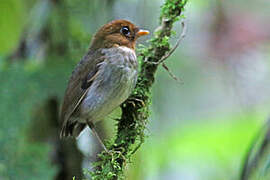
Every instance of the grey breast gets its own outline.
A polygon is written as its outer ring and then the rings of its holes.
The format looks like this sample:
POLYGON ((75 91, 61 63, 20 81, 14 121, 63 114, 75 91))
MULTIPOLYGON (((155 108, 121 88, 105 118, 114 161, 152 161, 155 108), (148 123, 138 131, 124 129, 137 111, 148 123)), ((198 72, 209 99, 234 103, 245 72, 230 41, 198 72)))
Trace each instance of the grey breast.
POLYGON ((123 102, 127 99, 130 94, 135 86, 137 78, 137 63, 135 51, 131 49, 126 47, 116 47, 107 49, 103 49, 102 52, 106 58, 104 61, 97 65, 99 66, 98 74, 81 105, 80 110, 81 117, 86 118, 93 122, 99 121, 109 114, 123 102))

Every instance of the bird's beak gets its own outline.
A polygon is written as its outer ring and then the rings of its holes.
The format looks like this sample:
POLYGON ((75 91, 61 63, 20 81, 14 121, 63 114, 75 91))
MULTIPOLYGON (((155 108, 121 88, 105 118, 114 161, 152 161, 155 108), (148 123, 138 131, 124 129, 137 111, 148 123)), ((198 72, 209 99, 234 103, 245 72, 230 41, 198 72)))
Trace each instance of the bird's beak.
POLYGON ((137 33, 137 37, 139 37, 144 36, 149 34, 150 32, 147 30, 140 29, 137 33))

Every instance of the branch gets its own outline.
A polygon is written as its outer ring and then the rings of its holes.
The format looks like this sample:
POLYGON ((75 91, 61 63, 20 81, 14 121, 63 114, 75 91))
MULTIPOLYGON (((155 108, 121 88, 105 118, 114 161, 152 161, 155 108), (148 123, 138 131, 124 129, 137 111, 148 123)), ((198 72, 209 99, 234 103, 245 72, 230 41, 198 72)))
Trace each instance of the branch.
POLYGON ((252 141, 250 147, 249 147, 245 156, 244 159, 240 176, 239 180, 244 180, 253 179, 259 172, 261 178, 265 176, 265 174, 270 171, 269 170, 265 171, 266 169, 261 167, 264 166, 265 168, 267 163, 269 166, 269 160, 268 155, 269 157, 270 141, 270 118, 268 118, 267 122, 261 128, 252 141))
POLYGON ((150 41, 149 47, 140 49, 141 54, 138 58, 141 62, 141 69, 135 89, 129 98, 121 105, 122 115, 117 124, 117 134, 115 139, 111 144, 107 145, 110 153, 102 152, 99 156, 100 160, 95 165, 96 169, 92 172, 90 172, 92 179, 97 180, 106 180, 123 179, 123 176, 126 163, 130 160, 131 155, 139 148, 144 141, 145 136, 145 132, 148 116, 149 118, 149 108, 151 100, 151 93, 150 91, 155 79, 155 74, 161 60, 163 61, 171 55, 180 43, 181 40, 178 40, 177 45, 171 50, 169 40, 172 34, 172 28, 174 23, 180 19, 187 0, 166 0, 164 4, 161 8, 160 25, 155 33, 155 35, 150 41))

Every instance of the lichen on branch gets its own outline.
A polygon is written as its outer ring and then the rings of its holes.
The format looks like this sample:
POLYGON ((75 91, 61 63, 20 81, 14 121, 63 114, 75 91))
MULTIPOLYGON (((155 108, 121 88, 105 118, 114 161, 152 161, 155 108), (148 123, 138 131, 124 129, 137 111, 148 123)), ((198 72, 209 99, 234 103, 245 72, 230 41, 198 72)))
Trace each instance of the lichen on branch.
POLYGON ((158 62, 171 50, 169 41, 172 34, 172 28, 174 23, 182 18, 182 13, 187 2, 187 0, 166 0, 164 4, 161 8, 160 25, 155 32, 154 37, 150 41, 150 46, 139 49, 140 54, 138 58, 140 62, 140 72, 136 86, 130 97, 121 105, 122 113, 121 118, 118 119, 117 126, 117 134, 115 139, 111 143, 107 145, 111 153, 102 152, 99 156, 99 160, 94 164, 95 170, 90 173, 93 180, 104 180, 123 179, 125 166, 129 161, 132 154, 137 151, 137 150, 144 141, 145 136, 145 132, 148 116, 149 118, 149 108, 151 100, 151 93, 150 91, 155 79, 155 74, 159 64, 154 62, 158 62))

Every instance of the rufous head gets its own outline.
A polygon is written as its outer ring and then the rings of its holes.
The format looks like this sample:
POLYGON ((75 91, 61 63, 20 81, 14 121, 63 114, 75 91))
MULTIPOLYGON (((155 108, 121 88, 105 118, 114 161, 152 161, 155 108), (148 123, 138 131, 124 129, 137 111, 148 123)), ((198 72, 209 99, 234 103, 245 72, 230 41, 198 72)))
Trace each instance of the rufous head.
POLYGON ((120 46, 125 46, 132 49, 135 49, 136 41, 139 37, 149 34, 149 31, 140 29, 132 23, 126 20, 115 20, 108 23, 101 27, 98 32, 94 35, 90 48, 90 49, 95 50, 101 48, 108 48, 120 46))

